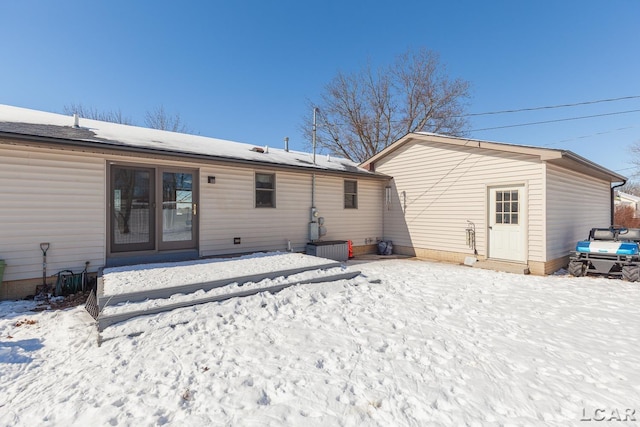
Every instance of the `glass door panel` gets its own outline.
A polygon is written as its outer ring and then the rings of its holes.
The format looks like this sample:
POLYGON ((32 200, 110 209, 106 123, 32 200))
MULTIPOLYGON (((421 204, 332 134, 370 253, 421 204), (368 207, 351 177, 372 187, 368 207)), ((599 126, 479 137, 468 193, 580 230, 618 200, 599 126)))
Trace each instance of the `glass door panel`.
POLYGON ((194 218, 196 214, 196 202, 194 190, 194 173, 188 172, 178 172, 162 171, 162 208, 161 219, 162 223, 161 236, 161 246, 165 248, 191 247, 195 247, 195 229, 194 218))
POLYGON ((155 224, 153 183, 154 179, 154 174, 152 169, 113 166, 111 173, 111 252, 154 249, 154 224, 155 224))

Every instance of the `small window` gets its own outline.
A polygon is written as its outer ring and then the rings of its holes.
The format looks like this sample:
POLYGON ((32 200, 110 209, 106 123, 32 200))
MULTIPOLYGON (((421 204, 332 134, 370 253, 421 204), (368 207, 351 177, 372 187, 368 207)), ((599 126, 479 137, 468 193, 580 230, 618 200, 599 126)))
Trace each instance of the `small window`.
POLYGON ((518 201, 518 190, 513 190, 509 191, 496 191, 496 224, 511 224, 518 225, 518 216, 520 208, 518 201))
POLYGON ((358 205, 357 200, 357 181, 345 180, 344 183, 344 209, 357 209, 358 205))
POLYGON ((255 173, 255 207, 258 208, 266 207, 275 208, 275 174, 259 173, 255 173))

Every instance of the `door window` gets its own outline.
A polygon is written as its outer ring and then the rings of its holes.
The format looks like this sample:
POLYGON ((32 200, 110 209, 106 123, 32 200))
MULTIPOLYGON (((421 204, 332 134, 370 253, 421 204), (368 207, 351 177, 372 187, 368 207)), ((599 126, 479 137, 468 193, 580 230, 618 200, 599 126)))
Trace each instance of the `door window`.
POLYGON ((162 242, 189 241, 193 239, 193 174, 189 173, 175 172, 162 172, 162 179, 163 184, 162 191, 162 242))
POLYGON ((154 247, 153 174, 153 170, 124 167, 114 167, 112 171, 112 190, 111 194, 112 218, 112 251, 119 251, 151 249, 154 247))
POLYGON ((162 250, 189 249, 197 247, 197 172, 164 168, 149 168, 119 165, 113 165, 111 169, 110 190, 110 230, 111 242, 110 253, 150 250, 162 250))
POLYGON ((519 220, 519 199, 518 190, 509 190, 505 191, 496 191, 495 212, 495 220, 496 224, 512 224, 517 225, 519 220))

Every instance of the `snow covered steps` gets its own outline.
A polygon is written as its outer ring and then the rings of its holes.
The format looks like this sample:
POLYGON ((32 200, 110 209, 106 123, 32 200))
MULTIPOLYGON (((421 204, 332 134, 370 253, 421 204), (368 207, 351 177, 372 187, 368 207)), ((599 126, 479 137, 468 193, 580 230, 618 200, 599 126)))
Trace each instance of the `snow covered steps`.
POLYGON ((167 264, 106 269, 99 279, 97 297, 87 302, 87 309, 96 320, 99 332, 113 324, 139 316, 169 311, 173 309, 257 294, 261 292, 277 292, 292 285, 326 282, 351 279, 359 275, 359 271, 349 270, 340 263, 299 254, 275 254, 278 258, 269 258, 265 256, 221 261, 214 260, 167 264), (238 276, 238 272, 252 273, 238 276))

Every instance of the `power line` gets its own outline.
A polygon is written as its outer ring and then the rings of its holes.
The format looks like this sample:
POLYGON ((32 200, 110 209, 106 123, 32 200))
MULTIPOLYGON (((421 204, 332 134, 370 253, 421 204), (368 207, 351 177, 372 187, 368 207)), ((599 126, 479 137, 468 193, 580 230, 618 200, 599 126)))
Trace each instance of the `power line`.
POLYGON ((621 169, 618 169, 614 171, 616 172, 621 172, 626 170, 637 169, 637 166, 632 166, 634 167, 629 167, 621 169))
POLYGON ((533 122, 518 124, 486 128, 478 129, 471 130, 471 132, 478 132, 483 131, 509 128, 527 126, 560 122, 579 120, 583 119, 600 117, 616 115, 640 112, 640 108, 635 110, 631 110, 593 115, 575 117, 559 119, 543 121, 533 122))
POLYGON ((492 115, 510 113, 551 109, 571 107, 601 103, 608 102, 612 102, 624 100, 635 99, 640 98, 640 95, 636 96, 627 96, 623 97, 598 100, 587 101, 576 103, 547 106, 533 107, 517 109, 496 111, 491 112, 475 113, 471 113, 458 116, 456 117, 471 117, 487 115, 492 115))
POLYGON ((557 145, 563 143, 574 141, 581 139, 585 139, 590 138, 597 136, 609 134, 611 133, 635 128, 635 126, 629 126, 596 133, 574 137, 572 138, 565 139, 555 142, 544 144, 542 146, 550 146, 557 145))
MULTIPOLYGON (((517 109, 477 113, 471 113, 451 116, 454 117, 474 117, 488 115, 494 115, 510 113, 533 111, 580 106, 585 105, 590 105, 599 103, 610 102, 640 98, 640 94, 636 96, 629 96, 587 101, 576 103, 552 105, 548 106, 532 107, 517 109)), ((575 118, 561 119, 555 121, 575 120, 583 118, 588 118, 605 116, 610 115, 622 114, 640 111, 638 110, 631 110, 629 111, 611 113, 607 113, 599 115, 587 116, 575 118)), ((348 123, 333 122, 332 125, 341 127, 350 126, 348 123)), ((389 120, 388 123, 401 123, 405 120, 389 120)), ((497 128, 478 129, 477 131, 497 129, 504 128, 502 127, 495 127, 497 128)), ((554 121, 548 121, 544 122, 533 122, 532 124, 541 124, 553 122, 554 121)), ((530 124, 526 124, 505 126, 508 127, 525 126, 530 124)), ((328 117, 323 114, 326 122, 329 122, 328 117)), ((381 122, 365 122, 369 124, 381 122)))

